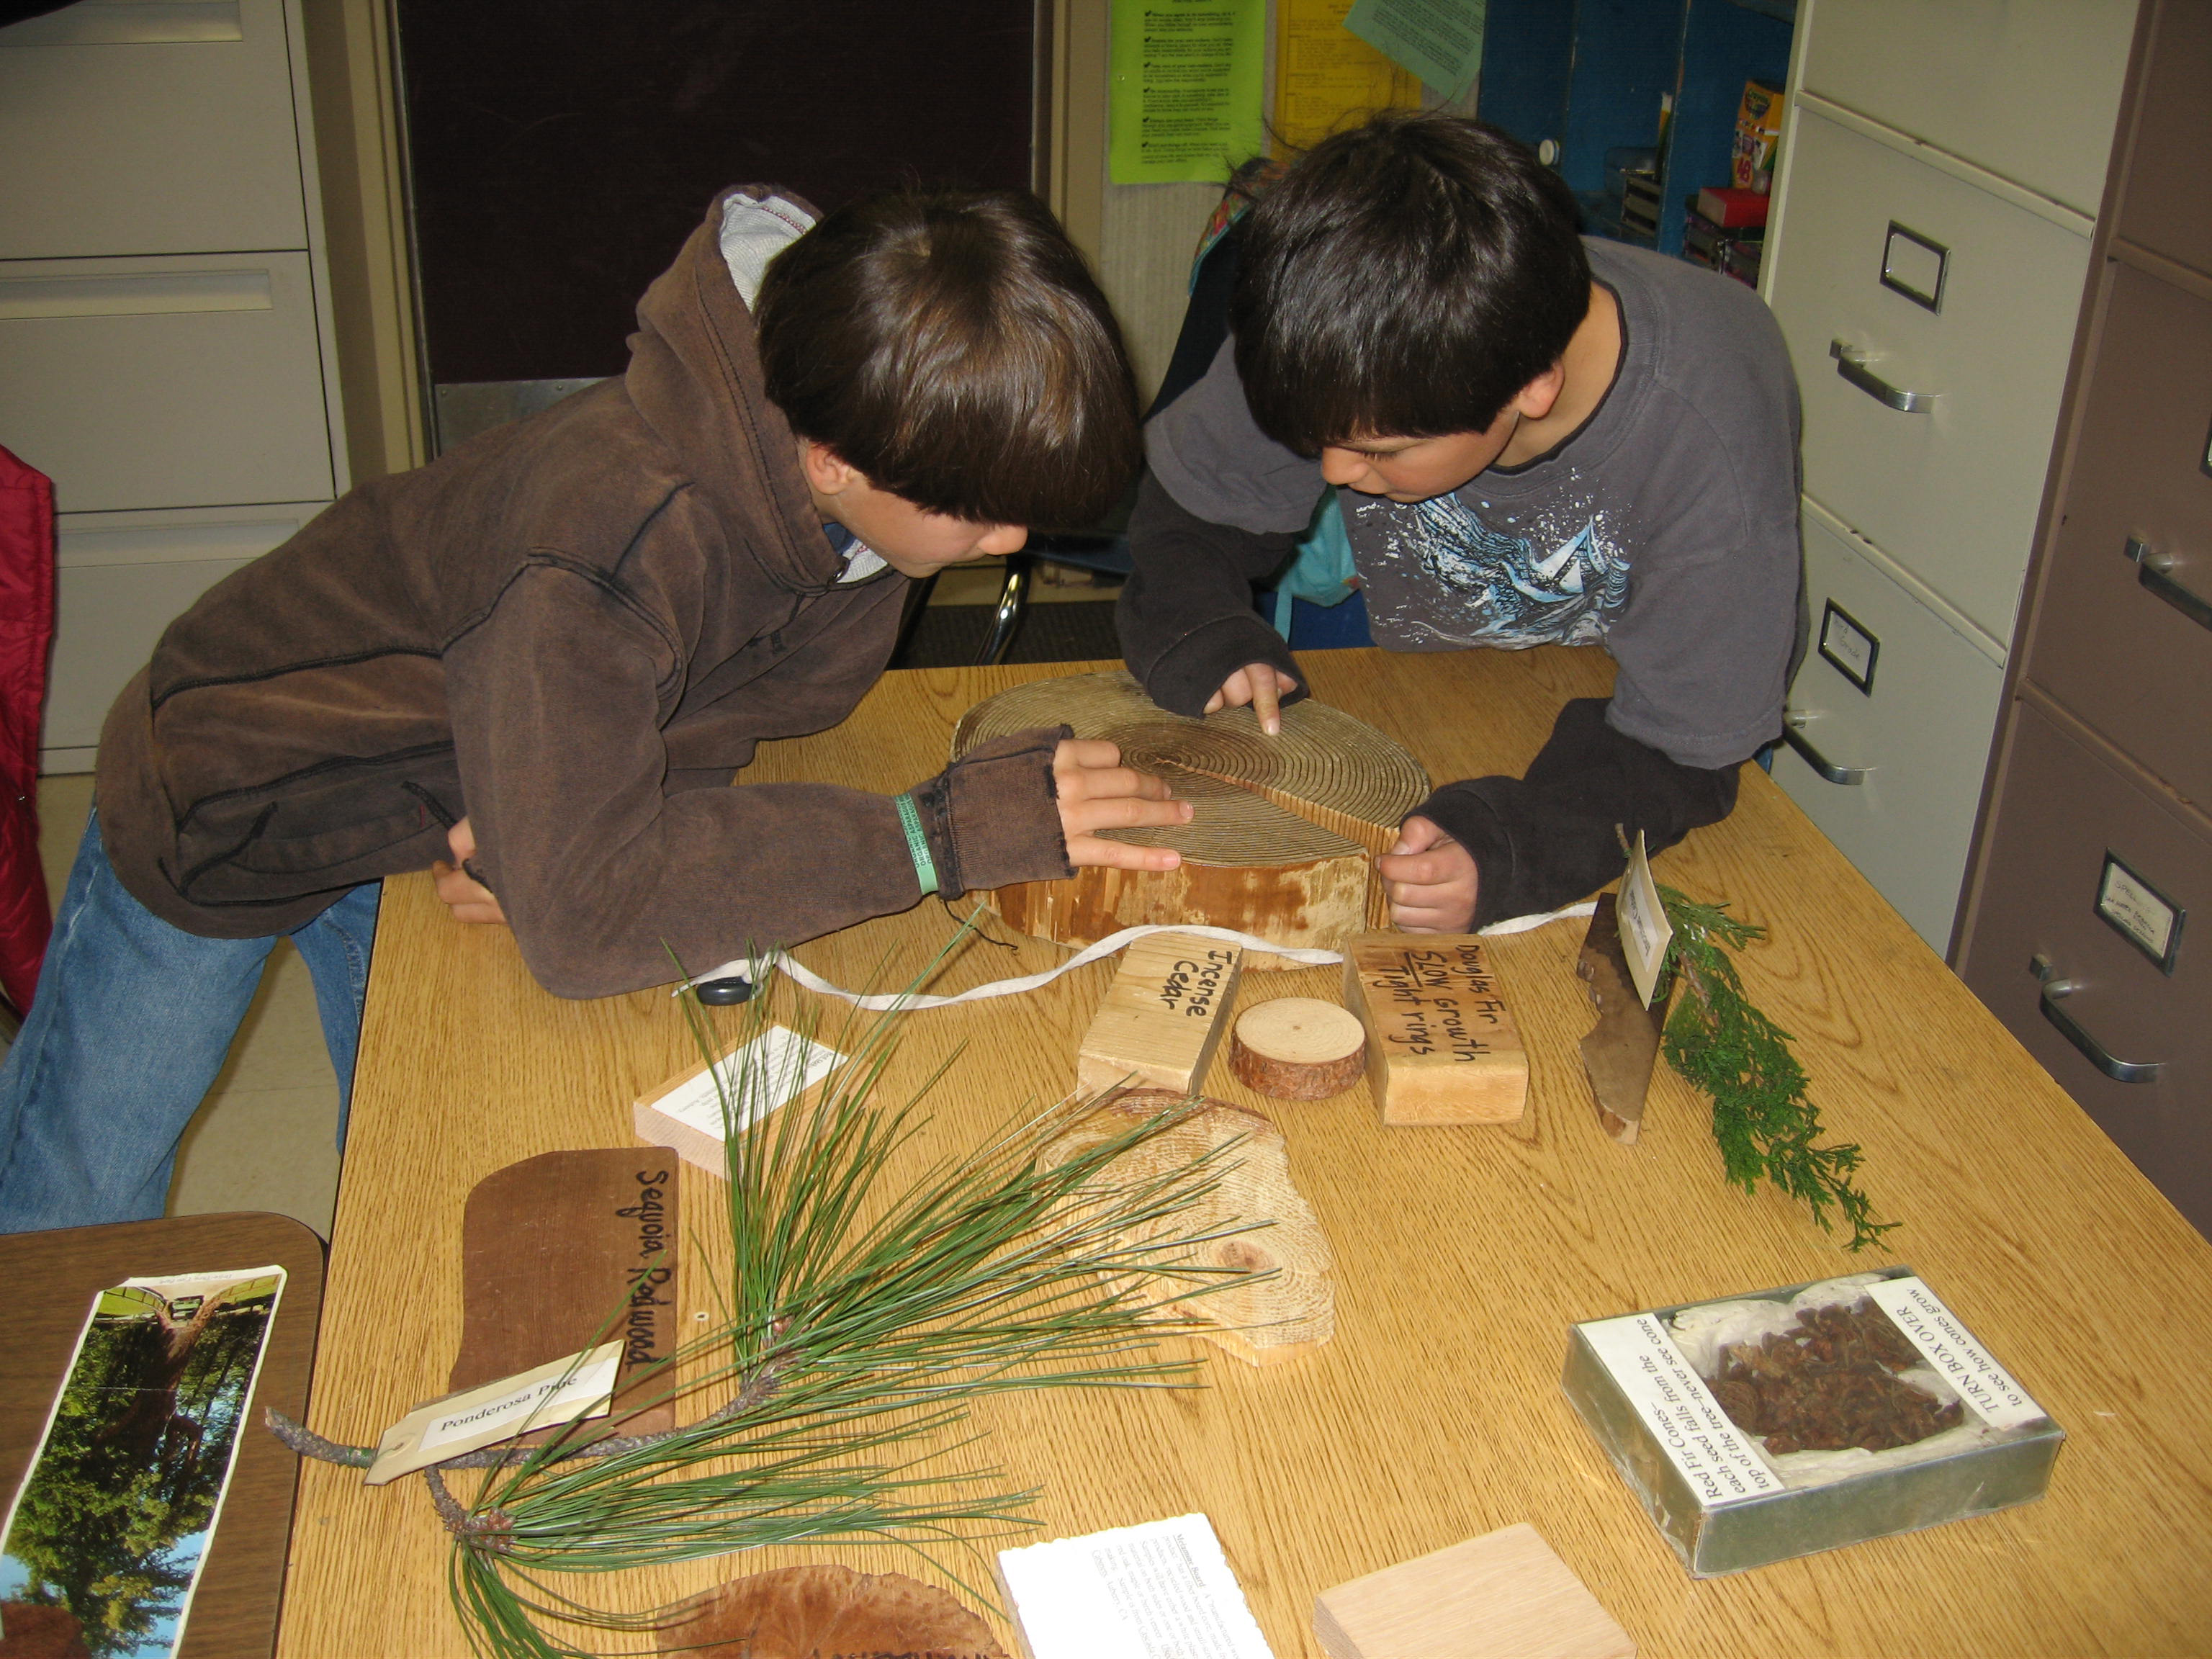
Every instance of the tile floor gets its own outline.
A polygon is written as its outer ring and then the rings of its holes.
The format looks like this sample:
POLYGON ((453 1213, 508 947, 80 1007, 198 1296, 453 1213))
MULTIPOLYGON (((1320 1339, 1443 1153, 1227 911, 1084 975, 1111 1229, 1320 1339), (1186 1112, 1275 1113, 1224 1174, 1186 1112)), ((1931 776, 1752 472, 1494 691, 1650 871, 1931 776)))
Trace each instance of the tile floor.
MULTIPOLYGON (((338 1095, 317 1017, 311 979, 295 952, 285 943, 273 953, 258 995, 215 1088, 184 1137, 170 1196, 171 1215, 259 1209, 293 1216, 328 1238, 340 1164, 335 1142, 338 1095)), ((90 775, 57 775, 40 780, 40 850, 51 893, 58 902, 80 838, 93 791, 90 775)), ((995 568, 949 572, 932 597, 934 604, 995 603, 1000 582, 995 568)), ((1080 602, 1111 598, 1088 586, 1038 583, 1031 590, 1037 603, 1080 602)))

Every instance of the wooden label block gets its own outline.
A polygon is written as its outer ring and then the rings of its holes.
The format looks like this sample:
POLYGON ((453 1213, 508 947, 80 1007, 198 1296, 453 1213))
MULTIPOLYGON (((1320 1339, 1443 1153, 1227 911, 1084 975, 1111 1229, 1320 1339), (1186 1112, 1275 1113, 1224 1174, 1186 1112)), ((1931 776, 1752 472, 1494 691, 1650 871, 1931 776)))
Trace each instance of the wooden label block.
POLYGON ((1368 1029, 1368 1076, 1383 1123, 1395 1126, 1510 1123, 1519 1120, 1525 1107, 1528 1071, 1525 1054, 1479 937, 1371 932, 1349 940, 1345 950, 1346 1000, 1368 1029))
POLYGON ((609 1340, 623 1342, 623 1359, 607 1430, 629 1435, 674 1427, 674 1405, 625 1406, 665 1391, 667 1380, 645 1370, 672 1354, 681 1339, 677 1248, 678 1160, 667 1147, 549 1152, 498 1170, 476 1185, 466 1203, 463 1224, 464 1328, 447 1387, 456 1392, 507 1376, 609 1340))
POLYGON ((741 1130, 796 1100, 817 1100, 817 1090, 847 1057, 788 1028, 769 1024, 756 1036, 724 1054, 711 1066, 703 1061, 678 1074, 634 1102, 634 1122, 641 1142, 672 1147, 684 1160, 721 1180, 727 1176, 726 1127, 732 1112, 741 1130))
POLYGON ((1186 1094, 1201 1091, 1215 1050, 1228 1026, 1227 1012, 1235 998, 1244 956, 1242 946, 1196 935, 1169 933, 1139 939, 1126 949, 1118 970, 1079 1049, 1077 1087, 1092 1093, 1127 1085, 1163 1088, 1186 1094))
POLYGON ((1510 1655, 1522 1659, 1635 1659, 1637 1645, 1533 1528, 1524 1522, 1331 1589, 1317 1597, 1312 1620, 1315 1634, 1331 1659, 1488 1659, 1510 1655))

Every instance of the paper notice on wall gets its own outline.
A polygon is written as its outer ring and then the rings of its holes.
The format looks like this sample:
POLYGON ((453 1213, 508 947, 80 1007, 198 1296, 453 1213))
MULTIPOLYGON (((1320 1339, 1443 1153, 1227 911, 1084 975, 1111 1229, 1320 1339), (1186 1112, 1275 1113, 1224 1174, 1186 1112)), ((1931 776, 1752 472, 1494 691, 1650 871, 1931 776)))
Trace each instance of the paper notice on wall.
POLYGON ((1262 117, 1267 0, 1120 0, 1112 7, 1109 166, 1115 184, 1225 181, 1232 167, 1261 151, 1264 138, 1262 117))
POLYGON ((999 1553, 999 1572, 1032 1659, 1273 1659, 1206 1516, 1194 1514, 999 1553))
POLYGON ((1487 0, 1358 0, 1346 15, 1346 27, 1424 81, 1431 90, 1445 100, 1457 99, 1474 83, 1480 68, 1487 0))
POLYGON ((1420 77, 1394 62, 1343 26, 1354 0, 1278 0, 1275 95, 1273 127, 1278 151, 1302 149, 1381 109, 1420 107, 1420 77))

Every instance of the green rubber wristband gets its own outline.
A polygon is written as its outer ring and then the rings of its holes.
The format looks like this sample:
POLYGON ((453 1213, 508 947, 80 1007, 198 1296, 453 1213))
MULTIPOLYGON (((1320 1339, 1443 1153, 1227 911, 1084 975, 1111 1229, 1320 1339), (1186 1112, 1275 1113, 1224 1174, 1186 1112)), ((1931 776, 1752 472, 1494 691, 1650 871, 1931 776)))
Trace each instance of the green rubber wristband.
POLYGON ((939 878, 922 824, 919 810, 910 795, 902 793, 894 798, 910 855, 915 866, 921 894, 925 896, 940 890, 939 878))

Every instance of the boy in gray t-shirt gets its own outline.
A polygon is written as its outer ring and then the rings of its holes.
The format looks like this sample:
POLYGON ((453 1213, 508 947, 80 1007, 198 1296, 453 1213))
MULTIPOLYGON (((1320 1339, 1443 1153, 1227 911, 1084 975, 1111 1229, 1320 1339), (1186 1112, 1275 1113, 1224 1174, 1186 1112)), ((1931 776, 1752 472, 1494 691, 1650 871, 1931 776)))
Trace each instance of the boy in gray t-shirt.
POLYGON ((1738 763, 1776 736, 1801 613, 1795 386, 1779 331, 1759 301, 1741 285, 1674 259, 1576 235, 1574 204, 1563 182, 1512 139, 1470 121, 1429 113, 1386 116, 1319 144, 1260 200, 1247 224, 1227 342, 1206 375, 1150 423, 1148 477, 1130 531, 1135 568, 1118 613, 1126 657, 1156 702, 1182 714, 1251 702, 1271 730, 1279 702, 1303 694, 1296 661, 1251 606, 1250 585, 1274 574, 1328 485, 1338 489, 1376 642, 1401 651, 1601 643, 1619 664, 1613 699, 1571 702, 1528 775, 1448 783, 1407 821, 1396 853, 1381 860, 1399 927, 1453 932, 1583 896, 1624 867, 1615 824, 1658 850, 1733 808, 1738 763))

